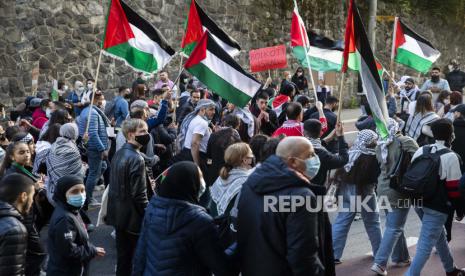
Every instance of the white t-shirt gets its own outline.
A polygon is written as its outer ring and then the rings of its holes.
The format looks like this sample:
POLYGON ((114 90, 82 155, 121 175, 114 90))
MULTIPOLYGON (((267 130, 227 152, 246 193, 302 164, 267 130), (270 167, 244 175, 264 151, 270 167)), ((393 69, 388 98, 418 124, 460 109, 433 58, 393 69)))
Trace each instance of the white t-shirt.
POLYGON ((200 142, 200 151, 204 153, 208 152, 207 151, 208 140, 209 140, 211 132, 210 128, 208 126, 208 122, 204 119, 201 116, 197 115, 192 120, 189 125, 185 138, 184 144, 183 146, 188 149, 191 149, 192 139, 194 134, 198 134, 202 135, 202 138, 200 142))

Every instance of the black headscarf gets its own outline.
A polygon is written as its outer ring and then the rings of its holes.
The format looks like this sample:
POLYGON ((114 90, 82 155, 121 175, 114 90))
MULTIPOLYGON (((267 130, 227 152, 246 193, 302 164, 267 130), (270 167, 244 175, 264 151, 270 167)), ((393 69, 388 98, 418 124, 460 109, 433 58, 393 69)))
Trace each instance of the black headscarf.
POLYGON ((68 204, 67 205, 66 193, 69 189, 75 185, 79 184, 83 184, 84 182, 83 178, 78 176, 72 175, 68 175, 62 177, 58 179, 55 192, 53 196, 53 200, 57 203, 59 203, 69 209, 79 209, 75 207, 68 204))
POLYGON ((162 197, 175 199, 187 201, 191 203, 198 204, 198 198, 197 198, 200 188, 200 179, 199 170, 196 164, 190 161, 184 161, 182 162, 176 163, 167 170, 166 175, 161 182, 157 189, 158 195, 162 197))

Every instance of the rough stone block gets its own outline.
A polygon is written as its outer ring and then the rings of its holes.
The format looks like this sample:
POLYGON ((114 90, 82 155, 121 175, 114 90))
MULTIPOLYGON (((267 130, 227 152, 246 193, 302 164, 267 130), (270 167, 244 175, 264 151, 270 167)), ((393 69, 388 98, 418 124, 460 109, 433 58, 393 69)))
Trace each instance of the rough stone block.
POLYGON ((68 53, 63 60, 63 63, 68 64, 76 62, 78 59, 79 58, 77 54, 72 53, 68 53))
POLYGON ((41 57, 39 61, 39 69, 48 70, 53 68, 53 64, 47 59, 45 57, 41 57))

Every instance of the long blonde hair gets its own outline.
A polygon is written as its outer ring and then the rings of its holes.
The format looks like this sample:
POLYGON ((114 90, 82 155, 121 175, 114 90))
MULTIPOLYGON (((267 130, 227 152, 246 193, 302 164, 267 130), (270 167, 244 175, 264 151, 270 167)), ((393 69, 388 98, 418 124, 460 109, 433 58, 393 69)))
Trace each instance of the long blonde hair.
POLYGON ((225 165, 221 168, 220 173, 220 177, 225 180, 229 177, 230 172, 232 169, 241 165, 244 158, 245 158, 250 154, 253 152, 247 143, 239 142, 241 143, 236 143, 229 146, 226 150, 224 155, 225 165))

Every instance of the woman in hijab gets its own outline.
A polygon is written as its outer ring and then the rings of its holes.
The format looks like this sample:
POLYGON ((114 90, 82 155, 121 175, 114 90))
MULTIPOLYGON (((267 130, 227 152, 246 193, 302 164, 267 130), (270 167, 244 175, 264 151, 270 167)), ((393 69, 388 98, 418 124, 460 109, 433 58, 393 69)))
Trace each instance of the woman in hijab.
POLYGON ((168 275, 217 275, 231 275, 233 270, 225 252, 223 252, 219 244, 219 234, 211 216, 199 204, 199 199, 206 188, 201 171, 197 165, 189 161, 184 161, 174 164, 163 173, 163 178, 156 190, 157 194, 153 196, 146 210, 144 220, 133 263, 133 275, 155 275, 161 273, 168 275))
POLYGON ((52 145, 46 158, 47 174, 48 178, 47 189, 47 196, 50 202, 53 204, 54 193, 58 179, 66 175, 84 176, 80 153, 75 142, 78 136, 78 126, 74 123, 68 123, 61 126, 59 131, 60 135, 52 145))
POLYGON ((58 179, 54 199, 56 206, 51 219, 48 234, 48 245, 49 259, 47 267, 47 276, 60 275, 77 276, 88 275, 89 270, 88 268, 90 260, 96 257, 103 257, 105 254, 105 249, 95 246, 89 242, 89 237, 79 214, 79 210, 83 205, 86 199, 85 188, 83 178, 77 176, 69 175, 58 179))
POLYGON ((357 212, 361 213, 365 228, 375 256, 381 241, 381 234, 379 214, 377 206, 377 199, 375 193, 375 188, 380 170, 376 157, 375 148, 377 144, 378 135, 372 130, 366 129, 359 132, 353 145, 348 152, 349 156, 349 160, 343 169, 342 182, 339 187, 338 196, 343 202, 339 204, 344 207, 338 214, 332 229, 334 253, 335 262, 340 263, 350 227, 353 220, 357 212), (367 208, 362 208, 366 205, 356 206, 353 205, 358 202, 366 202, 367 208), (356 199, 357 196, 361 198, 356 199))

